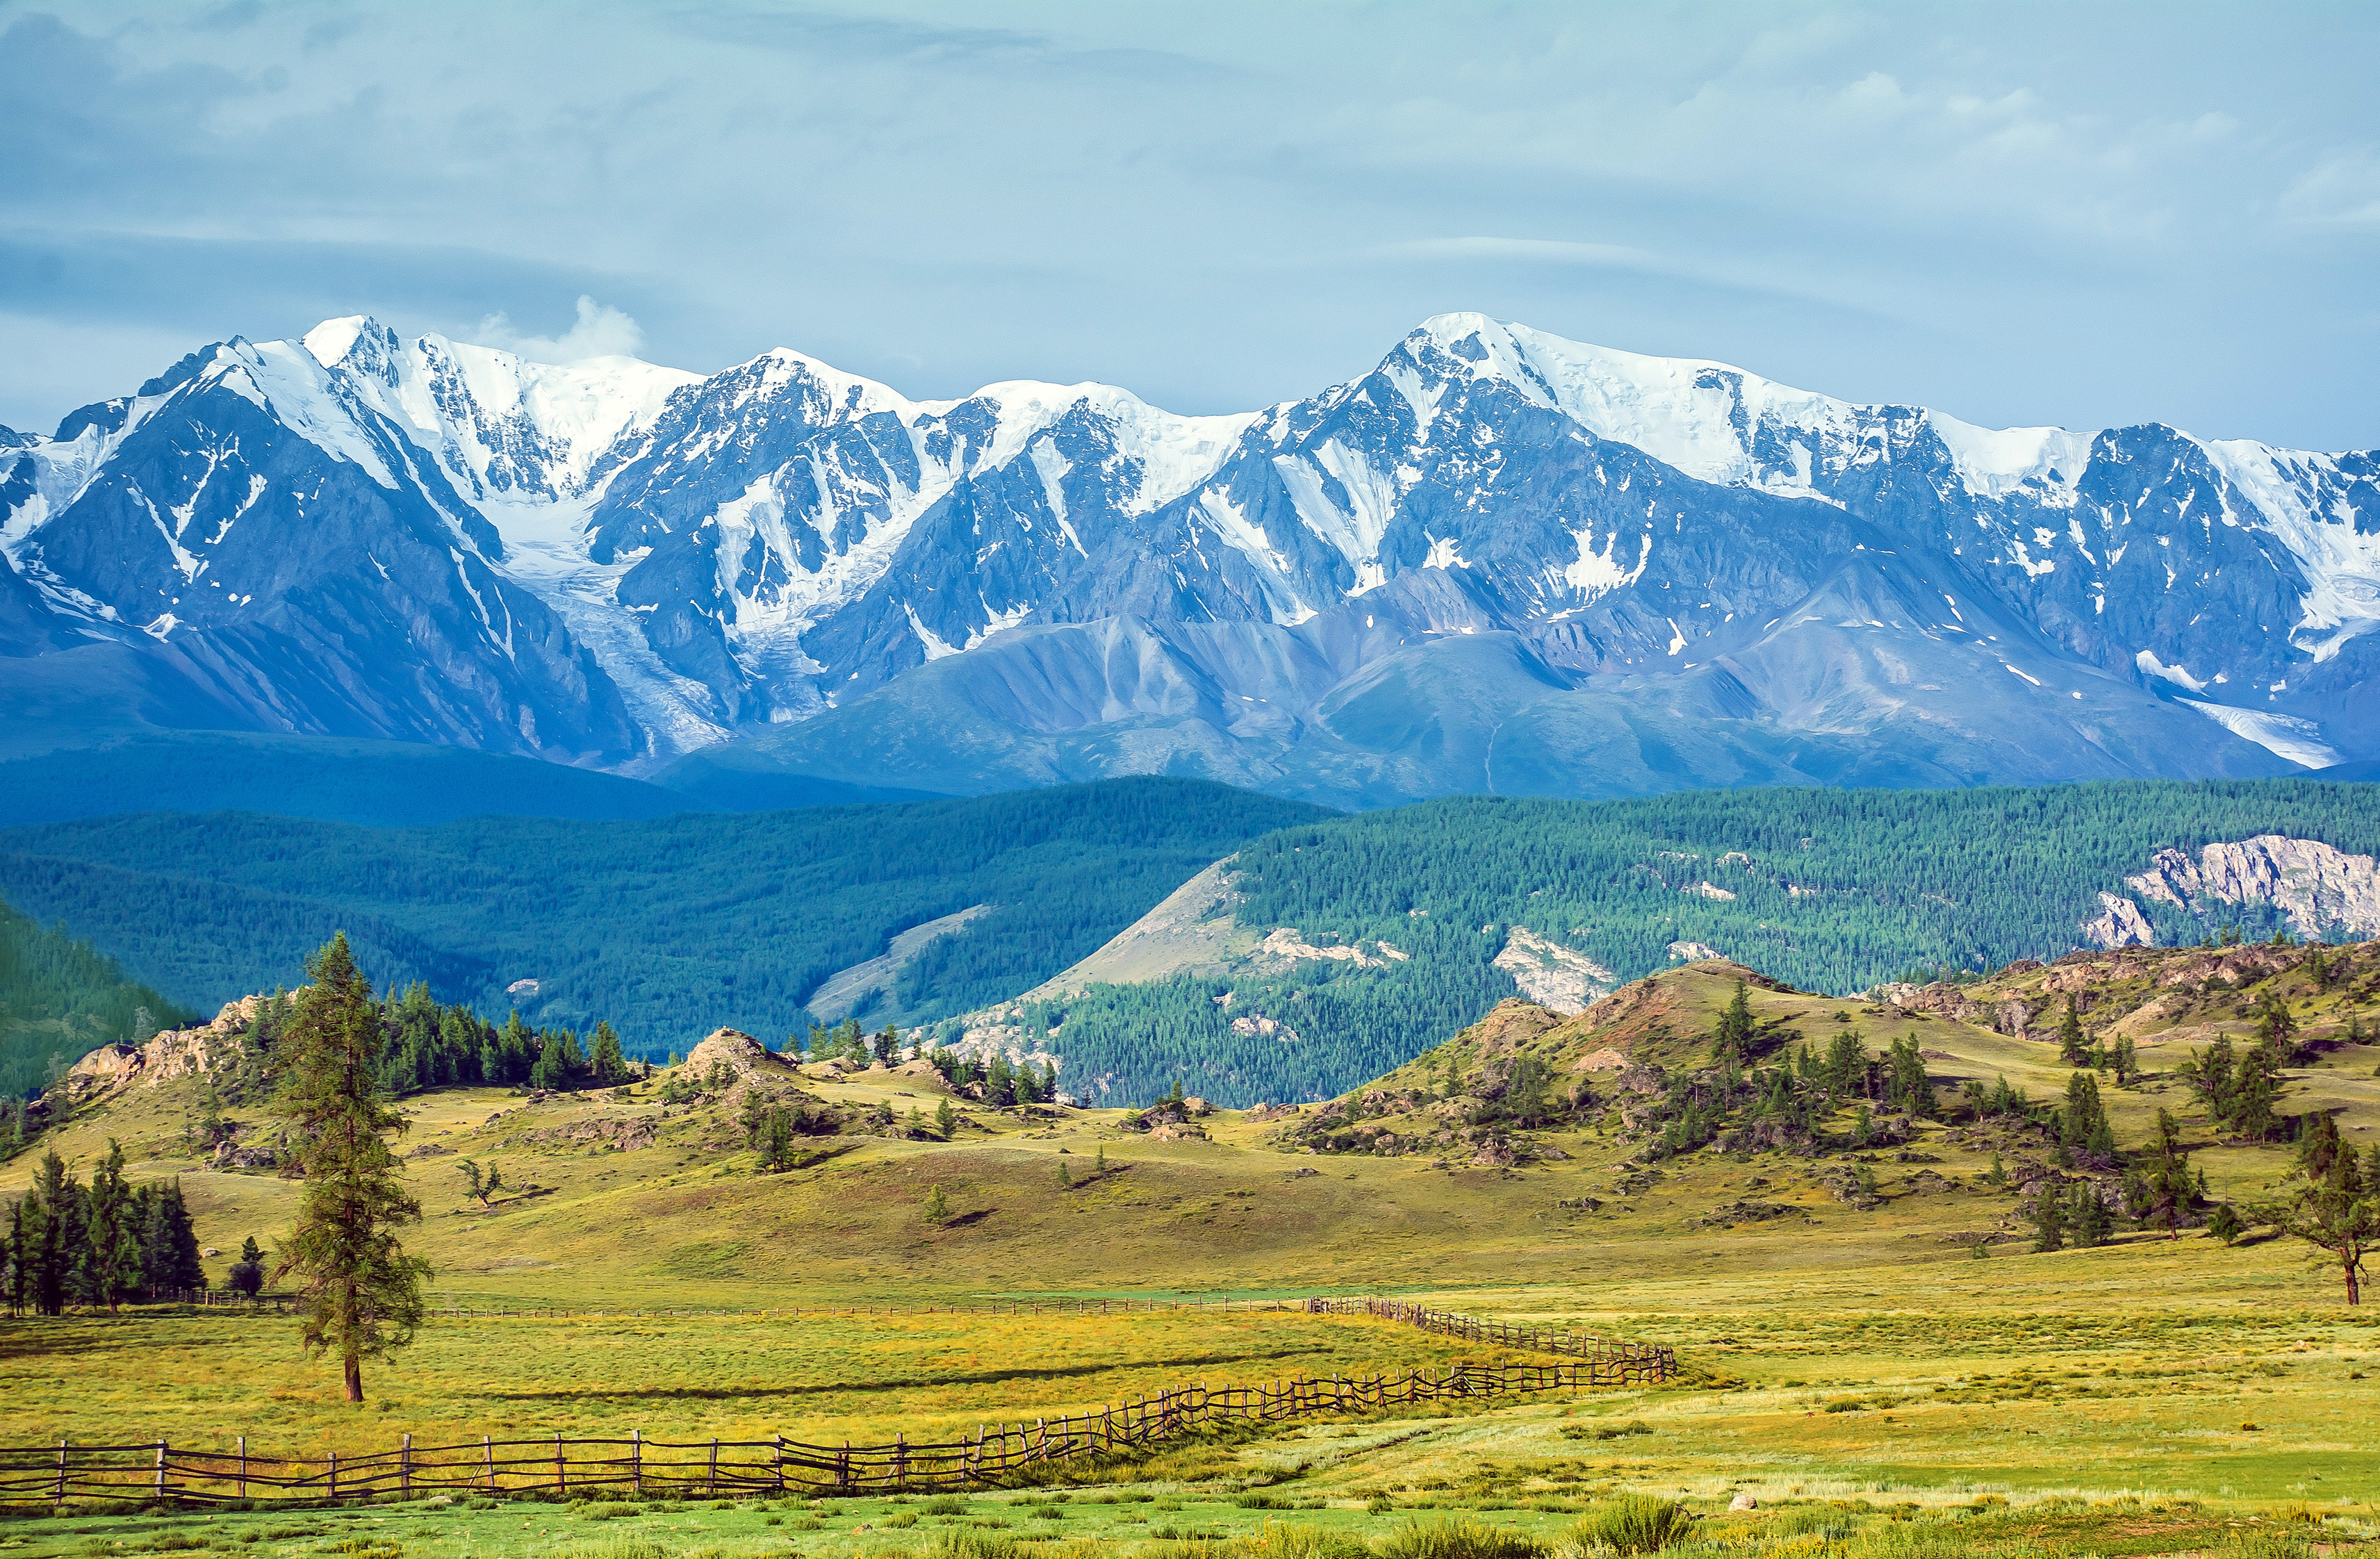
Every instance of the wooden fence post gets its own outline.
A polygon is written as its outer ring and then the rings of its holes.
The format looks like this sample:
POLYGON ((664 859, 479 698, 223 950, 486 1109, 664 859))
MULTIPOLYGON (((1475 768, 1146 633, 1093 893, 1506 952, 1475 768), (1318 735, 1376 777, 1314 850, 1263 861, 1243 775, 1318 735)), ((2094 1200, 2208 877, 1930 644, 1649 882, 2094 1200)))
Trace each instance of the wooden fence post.
POLYGON ((719 1442, 714 1438, 710 1443, 710 1448, 706 1489, 706 1497, 716 1498, 717 1474, 717 1464, 719 1442))
POLYGON ((238 1498, 247 1498, 247 1437, 243 1434, 237 1437, 238 1474, 237 1486, 238 1498))
POLYGON ((496 1476, 492 1456, 492 1437, 483 1434, 483 1457, 488 1491, 492 1494, 497 1488, 496 1476))
POLYGON ((335 1505, 337 1499, 337 1481, 338 1461, 337 1455, 334 1450, 328 1455, 328 1493, 330 1500, 335 1505))
POLYGON ((400 1448, 400 1481, 402 1497, 409 1500, 411 1489, 411 1435, 409 1432, 403 1434, 400 1448))
POLYGON ((164 1498, 167 1451, 166 1442, 161 1438, 156 1444, 155 1472, 153 1489, 153 1497, 160 1500, 164 1498))
POLYGON ((556 1474, 556 1492, 566 1495, 566 1474, 562 1436, 557 1432, 554 1438, 554 1460, 556 1474))
POLYGON ((54 1501, 54 1505, 62 1509, 67 1494, 68 1458, 68 1442, 63 1436, 59 1443, 58 1463, 54 1501))
POLYGON ((632 1430, 632 1487, 635 1497, 641 1499, 643 1494, 641 1473, 641 1430, 632 1430))

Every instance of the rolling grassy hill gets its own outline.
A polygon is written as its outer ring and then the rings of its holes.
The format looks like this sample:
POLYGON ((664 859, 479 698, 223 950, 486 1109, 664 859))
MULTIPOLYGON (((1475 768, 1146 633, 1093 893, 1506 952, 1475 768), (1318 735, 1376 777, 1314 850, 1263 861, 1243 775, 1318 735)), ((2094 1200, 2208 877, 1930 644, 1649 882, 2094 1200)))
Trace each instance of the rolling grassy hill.
MULTIPOLYGON (((2289 1149, 2222 1142, 2181 1082, 2180 1062, 2239 1021, 2228 977, 2289 1003, 2322 1050, 2285 1077, 2284 1109, 2329 1108, 2352 1141, 2380 1126, 2379 1050, 2329 1040, 2375 1007, 2372 952, 2317 985, 2297 949, 2083 959, 1867 1005, 1778 988, 1711 961, 1631 985, 1574 1019, 1511 1002, 1333 1105, 1267 1118, 1217 1111, 1166 1141, 1122 1110, 991 1110, 963 1099, 951 1142, 901 1124, 945 1098, 931 1080, 886 1071, 772 1077, 847 1121, 773 1175, 742 1143, 733 1090, 663 1106, 671 1078, 577 1097, 456 1089, 405 1100, 404 1166, 427 1216, 409 1238, 450 1302, 560 1307, 553 1318, 435 1321, 358 1414, 279 1318, 151 1313, 28 1323, 0 1378, 29 1436, 212 1444, 237 1430, 306 1454, 503 1433, 941 1435, 984 1419, 1071 1410, 1191 1375, 1220 1384, 1304 1369, 1361 1371, 1450 1357, 1443 1341, 1401 1328, 1259 1311, 1103 1319, 815 1314, 815 1307, 1025 1298, 1377 1292, 1678 1346, 1688 1373, 1675 1385, 1318 1424, 1158 1455, 1111 1492, 1077 1491, 1050 1529, 1123 1552, 1158 1533, 1135 1510, 1252 1543, 1289 1518, 1360 1541, 1415 1518, 1463 1517, 1547 1543, 1620 1491, 1655 1491, 1705 1514, 1708 1553, 2000 1553, 2213 1551, 2251 1518, 2302 1510, 2332 1553, 2354 1553, 2361 1490, 2380 1466, 2354 1436, 2371 1329, 2289 1245, 2120 1227, 2107 1246, 2031 1254, 2021 1183, 1995 1183, 1992 1162, 2023 1160, 2032 1127, 1965 1118, 1963 1081, 2003 1077, 2046 1099, 2071 1075, 2039 1023, 1995 1028, 2008 1006, 2077 997, 2098 1034, 2134 1033, 2143 1074, 2104 1094, 2128 1152, 2168 1107, 2216 1199, 2247 1197, 2289 1168, 2289 1149), (1849 1030, 1867 1059, 1914 1032, 1945 1118, 1861 1147, 1845 1107, 1792 1147, 1709 1142, 1671 1153, 1625 1077, 1710 1078, 1714 1028, 1746 977, 1753 1069, 1849 1030), (1524 1056, 1593 1096, 1454 1154, 1359 1137, 1385 1094, 1440 1094, 1470 1124, 1524 1056), (798 1326, 742 1316, 587 1316, 589 1309, 813 1306, 798 1326), (462 1194, 459 1158, 500 1163, 512 1188, 484 1209, 462 1194), (952 1216, 922 1215, 939 1185, 952 1216)), ((225 1251, 287 1230, 298 1183, 210 1167, 186 1146, 199 1081, 128 1085, 64 1123, 53 1141, 81 1172, 117 1140, 136 1178, 177 1174, 203 1241, 225 1251)), ((701 1542, 754 1559, 789 1534, 750 1514, 655 1505, 496 1507, 490 1514, 375 1506, 372 1531, 442 1559, 498 1541, 565 1547, 600 1510, 618 1540, 701 1542)), ((942 1529, 1038 1518, 996 1495, 946 1512, 892 1499, 793 1509, 805 1553, 927 1552, 942 1529)), ((89 1532, 29 1521, 30 1553, 67 1553, 89 1532)), ((0 1202, 23 1191, 36 1154, 0 1165, 0 1202)), ((252 1104, 233 1104, 249 1141, 271 1132, 252 1104)))

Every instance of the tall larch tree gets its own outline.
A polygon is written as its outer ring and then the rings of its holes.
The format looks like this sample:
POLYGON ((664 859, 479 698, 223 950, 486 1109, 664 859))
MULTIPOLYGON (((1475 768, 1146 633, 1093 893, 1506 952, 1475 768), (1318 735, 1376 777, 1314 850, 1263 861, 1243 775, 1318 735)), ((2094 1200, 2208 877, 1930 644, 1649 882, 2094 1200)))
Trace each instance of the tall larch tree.
POLYGON ((362 1402, 361 1365, 409 1342, 423 1318, 428 1263, 403 1251, 396 1231, 420 1218, 419 1203, 405 1190, 386 1137, 406 1123, 382 1101, 380 1072, 382 1035, 369 982, 357 970, 342 931, 308 963, 310 979, 275 1055, 282 1083, 276 1103, 299 1143, 304 1188, 295 1229, 279 1249, 274 1278, 296 1276, 303 1346, 340 1360, 347 1402, 362 1402))

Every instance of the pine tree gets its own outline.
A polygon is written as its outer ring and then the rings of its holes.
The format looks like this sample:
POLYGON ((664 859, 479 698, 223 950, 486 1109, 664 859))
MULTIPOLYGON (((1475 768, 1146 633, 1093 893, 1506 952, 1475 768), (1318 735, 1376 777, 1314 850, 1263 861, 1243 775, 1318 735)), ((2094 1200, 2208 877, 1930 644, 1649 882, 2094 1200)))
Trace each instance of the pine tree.
POLYGON ((2247 1226, 2233 1204, 2227 1202, 2217 1205, 2208 1217, 2206 1227, 2208 1235, 2223 1241, 2227 1246, 2234 1242, 2245 1229, 2247 1226))
POLYGON ((2085 1036, 2079 1018, 2075 996, 2070 992, 2065 996, 2064 1009, 2058 1031, 2061 1060, 2071 1066, 2082 1066, 2085 1059, 2085 1036))
POLYGON ((244 1239, 238 1258, 230 1268, 227 1284, 235 1292, 251 1298, 261 1291, 264 1284, 263 1253, 252 1235, 244 1239))
POLYGON ((2113 1218, 2091 1181, 2084 1179, 2074 1182, 2067 1223, 2076 1246, 2085 1248, 2098 1247, 2107 1243, 2112 1230, 2113 1218))
POLYGON ((2178 1239, 2179 1225, 2198 1198, 2186 1153, 2181 1144, 2180 1124, 2170 1113, 2160 1108, 2139 1182, 2141 1220, 2144 1226, 2166 1228, 2170 1239, 2178 1239))
POLYGON ((105 1160, 94 1174, 87 1195, 83 1249, 78 1254, 73 1285, 77 1299, 88 1305, 103 1305, 113 1312, 124 1299, 134 1297, 142 1286, 141 1255, 139 1221, 134 1194, 123 1173, 125 1158, 120 1143, 111 1138, 105 1160))
POLYGON ((423 1318, 427 1263, 402 1251, 396 1230, 421 1218, 419 1204, 404 1190, 397 1161, 382 1134, 404 1129, 404 1120, 381 1102, 375 1064, 382 1038, 369 984, 356 969, 343 932, 309 961, 310 983, 276 1058, 284 1082, 277 1106, 300 1145, 304 1187, 296 1227, 281 1249, 274 1276, 296 1275, 302 1344, 309 1351, 333 1353, 341 1362, 346 1401, 362 1402, 361 1363, 408 1343, 423 1318))
POLYGON ((949 1098, 945 1097, 939 1102, 935 1117, 935 1128, 941 1138, 946 1142, 953 1138, 956 1123, 955 1112, 949 1098))
POLYGON ((1061 1159, 1057 1166, 1057 1181, 1062 1190, 1070 1188, 1073 1182, 1066 1164, 1061 1159))
POLYGON ((2064 1198, 2058 1186, 2044 1183, 2037 1195, 2033 1218, 2035 1232, 2034 1253, 2047 1253, 2063 1250, 2065 1227, 2064 1198))
POLYGON ((2065 1106, 2058 1114, 2059 1148, 2068 1160, 2083 1159, 2100 1167, 2111 1167, 2119 1157, 2110 1122, 2104 1106, 2095 1076, 2086 1071, 2070 1073, 2065 1106))
POLYGON ((607 1020, 601 1020, 594 1030, 589 1065, 592 1080, 598 1086, 610 1086, 625 1081, 629 1074, 619 1035, 607 1020))
POLYGON ((29 1257, 30 1305, 36 1314, 55 1317, 62 1314, 72 1295, 75 1262, 83 1246, 83 1190, 54 1148, 45 1154, 28 1196, 30 1228, 18 1246, 29 1257))
POLYGON ((1740 1060, 1748 1054, 1755 1025, 1748 1003, 1747 985, 1743 980, 1737 980, 1730 1004, 1720 1019, 1716 1034, 1716 1056, 1721 1059, 1732 1058, 1740 1060))
POLYGON ((142 1215, 140 1228, 141 1284, 153 1299, 162 1292, 204 1288, 207 1280, 200 1248, 178 1181, 154 1183, 142 1189, 140 1199, 142 1215))
POLYGON ((0 1236, 0 1277, 5 1277, 5 1300, 10 1319, 21 1317, 30 1306, 31 1291, 30 1246, 29 1242, 31 1227, 26 1197, 9 1202, 7 1212, 8 1227, 5 1236, 0 1236))
POLYGON ((504 1189, 500 1169, 492 1161, 483 1168, 471 1158, 464 1158, 456 1167, 466 1179, 467 1194, 480 1202, 484 1211, 490 1206, 493 1195, 504 1189))
POLYGON ((2276 1107, 2279 1097, 2280 1061, 2275 1048, 2261 1041, 2241 1056, 2227 1108, 2222 1115, 2223 1124, 2235 1135, 2257 1142, 2268 1141, 2278 1130, 2279 1122, 2276 1107))
POLYGON ((2259 1203, 2252 1211, 2259 1221, 2277 1225, 2284 1233, 2304 1241, 2324 1253, 2315 1260, 2339 1267, 2350 1306, 2360 1304, 2362 1271, 2365 1259, 2380 1242, 2380 1152, 2373 1153, 2369 1166, 2359 1166, 2352 1149, 2340 1148, 2322 1174, 2302 1173, 2286 1200, 2259 1203))
POLYGON ((2135 1042, 2130 1035, 2119 1036, 2114 1051, 2113 1069, 2119 1085, 2129 1088, 2140 1076, 2135 1042))
POLYGON ((949 1215, 948 1204, 941 1186, 938 1183, 932 1186, 924 1204, 923 1213, 926 1223, 938 1226, 945 1222, 949 1215))

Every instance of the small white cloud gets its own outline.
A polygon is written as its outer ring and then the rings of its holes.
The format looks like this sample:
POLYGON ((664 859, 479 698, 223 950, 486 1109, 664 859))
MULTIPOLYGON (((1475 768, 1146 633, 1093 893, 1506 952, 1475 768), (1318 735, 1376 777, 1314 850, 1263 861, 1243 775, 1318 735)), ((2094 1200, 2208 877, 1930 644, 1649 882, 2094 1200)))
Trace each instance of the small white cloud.
POLYGON ((2279 201, 2282 213, 2296 223, 2317 227, 2380 227, 2380 158, 2368 151, 2332 156, 2294 179, 2279 201))
POLYGON ((629 314, 583 295, 576 302, 576 323, 559 337, 526 336, 519 333, 503 311, 482 318, 472 337, 476 344, 510 352, 535 361, 560 364, 609 356, 637 356, 643 344, 642 330, 629 314))

